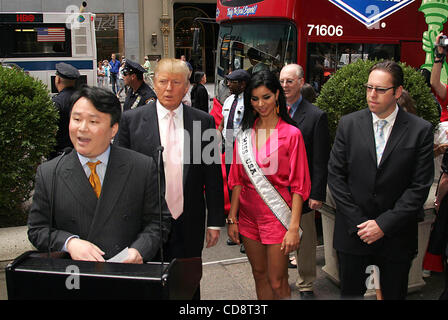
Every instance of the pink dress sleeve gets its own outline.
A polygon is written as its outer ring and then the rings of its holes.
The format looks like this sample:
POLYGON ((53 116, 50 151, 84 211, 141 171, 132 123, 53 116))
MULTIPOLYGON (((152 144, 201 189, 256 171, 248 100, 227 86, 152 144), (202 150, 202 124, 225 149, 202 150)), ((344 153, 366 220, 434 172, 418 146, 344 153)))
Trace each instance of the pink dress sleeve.
POLYGON ((232 164, 230 170, 228 180, 228 185, 230 190, 232 190, 235 186, 240 185, 242 186, 241 173, 242 166, 241 161, 239 157, 238 150, 238 141, 236 140, 234 145, 233 154, 232 164))
POLYGON ((290 171, 289 180, 289 184, 291 188, 291 193, 295 193, 301 195, 304 201, 308 199, 310 194, 311 188, 311 183, 304 140, 300 131, 297 131, 297 134, 292 135, 291 138, 289 148, 289 167, 290 171))

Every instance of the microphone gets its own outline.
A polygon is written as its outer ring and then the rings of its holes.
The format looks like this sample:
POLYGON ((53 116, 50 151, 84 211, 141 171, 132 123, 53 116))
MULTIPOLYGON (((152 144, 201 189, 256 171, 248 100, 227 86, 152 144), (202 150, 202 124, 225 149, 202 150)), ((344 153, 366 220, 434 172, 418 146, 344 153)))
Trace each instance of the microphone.
POLYGON ((161 268, 160 267, 161 275, 161 281, 163 287, 164 283, 165 283, 162 278, 163 276, 164 253, 163 252, 163 238, 162 217, 162 202, 161 181, 161 172, 162 154, 165 148, 161 145, 157 147, 158 155, 157 163, 158 183, 158 196, 159 216, 159 220, 160 242, 160 246, 161 268))
POLYGON ((61 161, 64 157, 66 155, 71 152, 73 148, 69 147, 66 147, 58 160, 55 167, 52 178, 50 201, 50 220, 48 234, 48 258, 50 258, 51 250, 51 231, 53 222, 54 212, 55 190, 55 185, 56 175, 57 169, 61 161))

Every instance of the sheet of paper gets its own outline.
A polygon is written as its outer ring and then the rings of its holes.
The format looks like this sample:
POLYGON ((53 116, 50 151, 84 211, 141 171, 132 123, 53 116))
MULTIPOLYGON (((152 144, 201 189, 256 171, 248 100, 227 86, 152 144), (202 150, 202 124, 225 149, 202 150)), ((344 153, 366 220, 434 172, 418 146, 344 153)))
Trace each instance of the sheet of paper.
POLYGON ((128 247, 126 247, 120 252, 116 255, 108 260, 107 261, 107 262, 111 262, 120 263, 124 261, 128 258, 128 247))

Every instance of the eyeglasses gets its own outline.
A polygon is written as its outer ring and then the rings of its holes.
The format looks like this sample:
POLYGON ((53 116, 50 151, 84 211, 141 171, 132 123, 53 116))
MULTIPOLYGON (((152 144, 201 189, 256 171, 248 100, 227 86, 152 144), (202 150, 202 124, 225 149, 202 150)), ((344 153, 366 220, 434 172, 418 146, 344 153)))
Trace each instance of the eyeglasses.
POLYGON ((292 85, 297 79, 297 81, 301 79, 303 77, 300 77, 296 79, 284 79, 279 81, 281 85, 292 85))
POLYGON ((365 89, 366 87, 367 92, 372 92, 374 90, 379 94, 384 94, 389 90, 395 88, 394 86, 386 88, 376 87, 373 86, 368 84, 364 84, 365 89))

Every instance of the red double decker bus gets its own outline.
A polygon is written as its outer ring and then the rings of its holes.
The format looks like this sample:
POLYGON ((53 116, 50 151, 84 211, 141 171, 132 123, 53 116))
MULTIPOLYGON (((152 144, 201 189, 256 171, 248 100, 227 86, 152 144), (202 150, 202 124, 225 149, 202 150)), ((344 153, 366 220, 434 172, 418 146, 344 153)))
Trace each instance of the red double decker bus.
POLYGON ((358 59, 367 59, 382 58, 405 62, 414 67, 420 67, 425 61, 425 53, 422 48, 422 36, 424 31, 428 29, 424 15, 419 9, 423 2, 411 0, 256 0, 217 0, 216 20, 220 25, 216 60, 215 95, 218 99, 221 95, 219 82, 230 70, 241 69, 253 70, 268 69, 278 71, 287 63, 298 63, 304 67, 306 81, 313 85, 318 92, 323 84, 337 69, 358 59))

